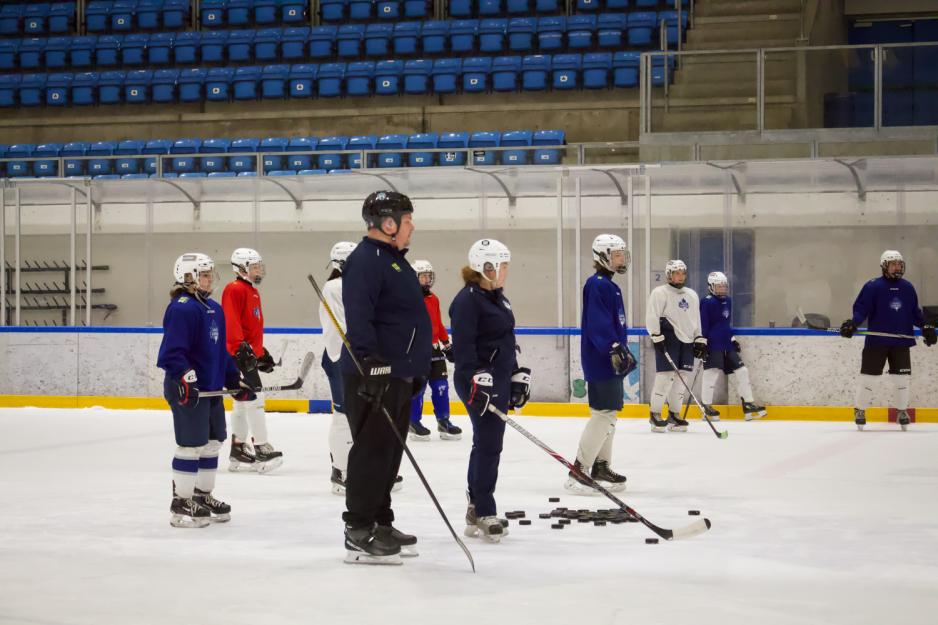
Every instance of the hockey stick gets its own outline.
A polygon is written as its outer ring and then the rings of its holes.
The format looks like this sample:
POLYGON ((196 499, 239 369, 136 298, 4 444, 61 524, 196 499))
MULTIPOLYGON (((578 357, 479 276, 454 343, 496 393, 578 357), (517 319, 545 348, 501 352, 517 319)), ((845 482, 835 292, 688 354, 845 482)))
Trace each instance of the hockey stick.
MULTIPOLYGON (((824 331, 830 333, 840 333, 840 328, 827 327, 814 323, 807 319, 800 306, 797 310, 797 316, 800 322, 808 328, 811 329, 824 331)), ((888 333, 868 330, 857 330, 853 335, 862 336, 876 336, 892 338, 908 339, 917 340, 916 336, 912 335, 888 333)))
POLYGON ((717 430, 709 418, 705 409, 692 390, 685 382, 680 372, 667 350, 664 350, 664 354, 668 362, 672 367, 683 385, 697 405, 702 415, 716 436, 721 439, 726 439, 728 436, 728 431, 721 432, 717 430))
MULTIPOLYGON (((294 382, 284 385, 279 385, 264 387, 250 391, 255 393, 264 392, 272 392, 294 390, 300 389, 303 385, 306 377, 314 362, 314 354, 308 351, 301 365, 298 377, 294 382)), ((240 389, 230 389, 200 392, 199 397, 213 397, 220 396, 235 395, 247 389, 242 388, 240 389)))
POLYGON ((659 527, 648 520, 635 510, 626 504, 586 473, 580 470, 558 453, 552 449, 507 415, 496 408, 490 405, 488 409, 499 417, 529 440, 539 447, 572 472, 576 474, 593 488, 615 503, 618 507, 629 514, 665 540, 686 539, 702 533, 710 529, 711 523, 709 519, 701 519, 681 528, 675 530, 659 527))
MULTIPOLYGON (((695 367, 696 371, 694 375, 693 380, 691 384, 691 388, 696 384, 697 378, 702 368, 703 362, 704 361, 700 360, 700 367, 697 367, 697 363, 695 359, 695 367)), ((691 404, 692 402, 688 401, 685 406, 684 412, 682 418, 685 421, 691 404)))
MULTIPOLYGON (((455 531, 412 453, 406 444, 406 441, 395 426, 393 419, 385 406, 379 402, 382 412, 386 418, 391 429, 405 453, 436 508, 454 539, 469 560, 473 573, 475 573, 475 564, 471 553, 455 531)), ((310 274, 308 279, 328 314, 346 349, 360 375, 364 377, 364 371, 358 358, 355 354, 346 335, 331 309, 314 277, 310 274)))

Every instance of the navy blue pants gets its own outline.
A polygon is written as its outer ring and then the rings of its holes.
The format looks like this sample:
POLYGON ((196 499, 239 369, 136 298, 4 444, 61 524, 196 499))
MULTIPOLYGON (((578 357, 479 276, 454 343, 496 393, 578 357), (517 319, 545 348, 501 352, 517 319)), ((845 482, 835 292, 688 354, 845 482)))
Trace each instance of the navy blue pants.
POLYGON ((744 366, 740 356, 733 348, 729 350, 711 350, 704 366, 705 369, 711 369, 716 368, 728 375, 732 374, 738 369, 744 366))
MULTIPOLYGON (((478 517, 495 515, 497 510, 494 495, 496 486, 506 424, 502 419, 490 412, 480 415, 467 406, 467 410, 473 427, 473 436, 467 476, 469 499, 475 506, 478 517)), ((456 382, 457 393, 465 405, 469 395, 469 389, 456 382)), ((499 408, 507 413, 506 407, 499 408)))
POLYGON ((344 383, 342 375, 341 366, 339 362, 332 362, 328 356, 328 353, 324 350, 321 363, 322 368, 326 374, 329 384, 332 398, 333 410, 337 412, 345 413, 344 402, 344 383))
POLYGON ((222 397, 201 398, 195 406, 180 406, 175 402, 177 381, 166 377, 164 381, 164 397, 170 406, 173 416, 176 445, 183 447, 200 447, 212 440, 224 442, 227 437, 224 405, 222 397))
POLYGON ((588 400, 590 408, 598 410, 608 410, 621 411, 624 405, 624 376, 615 376, 615 377, 603 380, 589 381, 587 383, 588 400))
MULTIPOLYGON (((679 370, 692 371, 694 362, 693 348, 693 344, 680 341, 673 332, 662 331, 665 337, 664 343, 666 351, 671 357, 675 365, 679 370)), ((655 352, 656 364, 656 373, 675 371, 664 356, 656 348, 655 352)))

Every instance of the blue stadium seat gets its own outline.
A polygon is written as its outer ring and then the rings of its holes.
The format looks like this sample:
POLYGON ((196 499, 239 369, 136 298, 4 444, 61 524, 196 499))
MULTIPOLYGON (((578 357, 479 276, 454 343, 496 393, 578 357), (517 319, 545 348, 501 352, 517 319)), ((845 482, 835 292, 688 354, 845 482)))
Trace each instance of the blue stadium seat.
POLYGON ((72 82, 71 99, 72 105, 92 105, 97 103, 97 92, 99 76, 97 72, 86 72, 82 73, 76 73, 72 82))
POLYGON ((548 55, 531 55, 523 57, 522 68, 522 88, 527 91, 545 91, 549 83, 548 79, 551 69, 551 57, 548 55))
POLYGON ((120 103, 123 99, 123 86, 126 76, 125 72, 121 71, 108 71, 99 73, 98 84, 98 103, 103 105, 120 103))
POLYGON ((177 174, 179 178, 203 178, 207 177, 207 174, 203 172, 188 172, 186 173, 177 174))
POLYGON ((367 96, 371 95, 371 83, 374 75, 375 67, 374 61, 361 61, 349 63, 345 72, 346 86, 345 91, 347 96, 367 96))
POLYGON ((230 98, 231 85, 234 76, 235 68, 223 67, 221 68, 212 68, 208 70, 205 80, 205 100, 210 101, 228 101, 230 98))
MULTIPOLYGON (((636 9, 652 9, 656 8, 659 4, 659 0, 634 0, 636 9)), ((673 5, 673 1, 669 4, 673 5)))
POLYGON ((122 66, 140 66, 145 64, 146 60, 146 51, 150 37, 148 34, 130 34, 125 37, 120 47, 120 58, 122 66))
POLYGON ((330 23, 336 23, 345 20, 347 3, 346 0, 320 0, 320 15, 323 22, 330 23))
POLYGON ((318 71, 318 93, 319 97, 338 97, 342 95, 342 91, 346 67, 346 63, 329 63, 320 65, 318 71))
POLYGON ((172 141, 161 139, 156 140, 151 140, 147 141, 143 150, 143 154, 148 155, 155 155, 144 160, 143 167, 143 171, 151 175, 157 173, 157 163, 159 159, 159 155, 164 155, 169 154, 173 144, 172 141))
POLYGON ((323 138, 319 140, 315 150, 322 153, 317 154, 317 160, 318 168, 327 170, 336 169, 341 169, 344 165, 344 155, 335 153, 346 149, 348 141, 348 137, 344 136, 333 136, 323 138))
POLYGON ((393 32, 393 25, 380 23, 367 24, 364 39, 365 56, 374 57, 387 57, 390 53, 391 47, 390 43, 393 32))
POLYGON ((13 36, 21 34, 21 25, 24 9, 24 5, 18 5, 2 4, 0 7, 0 36, 13 36))
POLYGON ((318 66, 310 64, 295 64, 291 66, 288 78, 289 96, 293 98, 311 98, 314 94, 313 86, 317 78, 317 74, 318 66))
POLYGON ((432 89, 434 93, 446 94, 455 93, 458 89, 461 72, 461 59, 457 58, 446 58, 433 61, 432 78, 432 89))
POLYGON ((189 0, 165 0, 161 12, 162 20, 162 24, 161 28, 165 30, 181 30, 186 26, 190 12, 190 4, 189 0))
POLYGON ((42 59, 47 42, 47 38, 31 38, 21 40, 19 48, 19 68, 23 70, 38 69, 42 68, 42 59))
POLYGON ((19 41, 15 40, 0 40, 0 70, 7 71, 14 69, 17 65, 17 60, 19 49, 19 41))
POLYGON ((386 60, 376 63, 375 70, 374 91, 375 95, 396 95, 400 93, 404 66, 404 62, 399 60, 386 60))
POLYGON ((430 3, 426 0, 404 0, 404 17, 408 19, 419 18, 424 18, 430 15, 429 5, 430 3))
POLYGON ((133 30, 134 26, 134 15, 136 8, 136 0, 116 0, 112 5, 109 15, 111 32, 120 33, 127 33, 133 30))
POLYGON ((209 156, 201 156, 198 160, 198 166, 200 171, 207 173, 216 173, 225 171, 227 161, 227 157, 218 155, 224 155, 231 151, 231 141, 227 139, 217 138, 204 139, 198 151, 200 155, 211 155, 209 156))
POLYGON ((429 79, 433 65, 432 61, 424 59, 407 60, 404 69, 404 93, 422 95, 429 93, 429 79))
POLYGON ((533 18, 513 18, 509 21, 508 30, 508 49, 513 52, 528 52, 534 50, 534 40, 537 29, 537 21, 533 18))
POLYGON ((506 5, 506 12, 510 15, 527 15, 531 13, 531 4, 530 0, 507 0, 506 5))
POLYGON ((606 53, 591 53, 583 55, 583 87, 589 89, 603 89, 609 87, 609 78, 612 67, 612 53, 604 52, 606 53))
POLYGON ((597 25, 597 44, 599 48, 622 49, 624 33, 626 30, 626 18, 625 14, 617 13, 603 13, 598 16, 597 25))
MULTIPOLYGON (((565 145, 565 132, 562 130, 538 130, 533 133, 531 144, 533 146, 548 146, 565 145)), ((533 163, 541 165, 556 165, 561 163, 562 155, 562 151, 558 149, 536 149, 533 153, 533 163)))
MULTIPOLYGON (((71 42, 71 37, 52 37, 47 40, 44 55, 44 67, 47 71, 66 68, 68 65, 68 52, 71 42)), ((2 60, 0 60, 0 69, 2 69, 2 60)), ((0 51, 0 57, 2 57, 2 51, 0 51)), ((1 47, 3 42, 0 42, 1 47)))
MULTIPOLYGON (((286 152, 290 141, 288 138, 274 137, 268 137, 261 140, 260 152, 264 153, 262 160, 263 171, 268 174, 273 174, 273 172, 282 172, 285 159, 281 154, 286 152)), ((295 171, 290 170, 288 174, 293 175, 295 171)))
MULTIPOLYGON (((138 140, 126 140, 119 142, 114 154, 120 156, 133 156, 142 155, 145 148, 146 142, 138 140)), ((123 175, 134 174, 140 173, 143 158, 120 158, 115 160, 115 167, 116 173, 123 175)))
POLYGON ((72 30, 75 14, 75 2, 62 2, 60 3, 54 3, 50 6, 50 10, 47 25, 47 29, 50 34, 67 34, 72 30))
MULTIPOLYGON (((408 149, 433 149, 437 148, 439 138, 437 133, 423 133, 411 135, 408 139, 407 146, 408 149)), ((410 152, 407 154, 409 167, 429 167, 435 164, 435 152, 410 152)))
POLYGON ((518 78, 522 70, 522 58, 518 56, 502 56, 493 58, 492 67, 492 87, 493 91, 505 92, 518 90, 518 78))
POLYGON ((255 32, 254 30, 243 29, 239 30, 229 31, 226 46, 226 51, 228 62, 233 63, 245 63, 253 61, 253 51, 255 32))
MULTIPOLYGON (((202 41, 203 35, 211 35, 208 42, 209 46, 209 52, 215 57, 214 61, 205 58, 205 62, 222 62, 224 53, 224 41, 217 38, 214 33, 184 32, 176 34, 173 46, 173 54, 175 65, 191 65, 199 62, 202 57, 202 41)), ((224 33, 220 37, 227 38, 224 33)))
POLYGON ((447 51, 450 31, 450 22, 446 21, 428 21, 423 23, 421 30, 421 45, 423 53, 427 55, 440 55, 447 51))
POLYGON ((109 15, 111 10, 112 2, 93 1, 87 4, 85 8, 85 23, 86 31, 90 33, 101 33, 108 32, 110 25, 109 15))
POLYGON ((456 18, 461 18, 470 17, 473 13, 474 0, 449 0, 449 4, 448 8, 449 12, 449 17, 456 18))
POLYGON ((47 20, 50 8, 49 4, 42 3, 30 4, 26 5, 23 15, 23 33, 29 36, 43 35, 47 33, 47 20))
POLYGON ((383 20, 397 20, 401 14, 401 8, 400 3, 396 0, 379 0, 376 4, 376 10, 377 18, 383 20))
POLYGON ((613 75, 612 83, 614 87, 623 88, 632 88, 638 86, 639 78, 640 53, 629 51, 614 52, 612 61, 613 75))
POLYGON ((307 21, 306 9, 307 3, 301 0, 281 0, 280 5, 280 21, 284 24, 301 24, 307 21))
POLYGON ((180 71, 178 82, 178 98, 180 103, 195 102, 199 102, 203 100, 204 86, 207 75, 207 70, 203 68, 188 68, 180 71))
POLYGON ((124 92, 124 101, 129 104, 144 104, 149 102, 153 78, 154 70, 134 70, 127 73, 123 84, 124 92))
POLYGON ((290 139, 286 151, 288 153, 287 160, 287 165, 290 170, 299 171, 310 169, 312 165, 312 155, 306 154, 291 154, 295 152, 314 151, 318 140, 314 137, 295 137, 290 139))
POLYGON ((71 67, 76 69, 81 68, 89 68, 94 66, 94 52, 97 40, 97 36, 81 36, 71 38, 71 42, 69 48, 69 62, 71 67))
POLYGON ((278 28, 271 28, 261 30, 256 32, 253 42, 254 50, 254 58, 258 63, 277 61, 279 58, 279 53, 281 44, 282 30, 278 28))
POLYGON ((245 67, 239 67, 235 71, 232 83, 233 100, 253 100, 258 98, 258 84, 261 78, 261 67, 255 66, 249 66, 245 67))
POLYGON ((19 105, 23 107, 37 107, 44 104, 44 94, 47 78, 46 74, 23 74, 19 87, 19 105))
POLYGON ((656 41, 657 14, 653 12, 633 12, 628 15, 627 23, 628 29, 628 45, 633 47, 646 48, 651 47, 656 41))
POLYGON ((451 152, 443 152, 439 153, 439 165, 444 166, 463 166, 466 161, 466 150, 468 146, 469 135, 465 132, 449 132, 440 134, 437 144, 438 148, 448 148, 454 150, 451 152))
POLYGON ((579 86, 579 73, 582 63, 581 55, 577 54, 563 54, 552 56, 552 88, 555 90, 566 90, 577 89, 579 86))
MULTIPOLYGON (((483 131, 477 131, 470 135, 468 146, 472 148, 499 147, 500 139, 500 134, 497 132, 483 131)), ((472 158, 471 165, 492 165, 496 164, 497 156, 498 152, 491 150, 472 150, 472 158)))
POLYGON ((411 56, 417 54, 418 50, 418 43, 421 32, 421 26, 419 22, 399 22, 394 25, 393 42, 393 46, 394 54, 398 56, 411 56))
POLYGON ((309 39, 309 57, 316 59, 332 59, 334 52, 335 42, 337 34, 337 27, 332 25, 312 27, 309 39))
POLYGON ((169 65, 172 61, 172 56, 175 40, 175 33, 154 33, 149 39, 146 49, 146 55, 147 63, 152 66, 169 65))
POLYGON ((674 57, 672 56, 666 59, 660 56, 652 58, 652 73, 651 80, 653 86, 658 87, 663 86, 667 80, 669 81, 674 69, 674 57))
POLYGON ((224 16, 224 25, 230 28, 232 27, 243 28, 250 26, 252 23, 252 12, 253 0, 228 0, 224 16))
MULTIPOLYGON (((210 64, 221 63, 225 61, 225 55, 226 47, 229 36, 228 31, 208 31, 201 33, 199 46, 201 57, 201 62, 210 64)), ((177 36, 177 55, 178 55, 179 38, 177 36)), ((177 63, 179 62, 177 57, 177 63)))
MULTIPOLYGON (((73 158, 65 158, 64 163, 64 176, 81 176, 85 174, 87 161, 73 158)), ((81 157, 86 155, 88 147, 87 143, 83 142, 71 142, 65 144, 60 153, 60 157, 81 157)))
POLYGON ((200 0, 200 22, 203 28, 220 28, 226 26, 225 15, 228 4, 227 0, 200 0))
POLYGON ((33 175, 37 177, 56 177, 58 174, 58 161, 63 145, 56 143, 38 144, 32 154, 33 158, 44 158, 44 160, 33 161, 33 175))
POLYGON ((261 97, 264 99, 281 99, 285 97, 287 93, 286 86, 290 71, 290 65, 268 65, 263 68, 261 79, 261 97))
POLYGON ((475 57, 464 59, 462 66, 462 91, 472 93, 486 92, 488 88, 488 77, 491 72, 491 67, 492 59, 489 57, 475 57))
POLYGON ((339 27, 336 39, 336 56, 339 58, 357 58, 361 56, 362 50, 362 44, 364 36, 365 26, 360 24, 347 24, 339 27))
POLYGON ((502 0, 476 0, 477 11, 479 16, 482 18, 486 18, 502 14, 504 12, 503 7, 502 0))
POLYGON ((92 176, 110 175, 114 174, 114 160, 110 158, 104 158, 112 156, 117 148, 117 142, 107 141, 95 142, 90 144, 87 151, 87 156, 103 157, 88 160, 88 174, 92 176))
POLYGON ((350 0, 348 4, 348 15, 351 20, 365 21, 373 19, 374 15, 374 2, 371 0, 350 0))
POLYGON ((153 79, 151 83, 151 98, 154 103, 172 103, 176 101, 176 85, 181 71, 174 69, 164 69, 162 70, 156 70, 153 75, 153 79))
MULTIPOLYGON (((10 161, 6 163, 7 169, 7 175, 12 178, 28 177, 32 176, 32 161, 20 160, 22 161, 10 161)), ((8 147, 6 156, 7 158, 26 159, 31 157, 36 146, 33 144, 13 144, 8 147)))
POLYGON ((284 30, 281 39, 281 58, 285 61, 291 61, 305 59, 310 33, 310 26, 288 28, 284 30))
POLYGON ((596 24, 597 20, 595 15, 574 15, 568 17, 566 21, 567 31, 567 49, 574 50, 581 50, 591 48, 593 43, 593 34, 596 29, 596 24))
MULTIPOLYGON (((256 172, 256 156, 230 156, 228 159, 228 170, 238 173, 256 172)), ((255 138, 240 138, 232 141, 229 150, 230 153, 256 153, 259 148, 260 141, 255 138)))
POLYGON ((267 175, 272 176, 280 177, 281 176, 293 176, 297 175, 295 171, 287 170, 273 170, 267 173, 267 175))
POLYGON ((329 173, 327 170, 321 169, 305 169, 297 172, 297 176, 318 175, 323 175, 329 173))
POLYGON ((458 20, 451 22, 450 28, 450 50, 455 55, 477 52, 476 43, 478 24, 478 20, 458 20))
POLYGON ((601 6, 600 0, 576 0, 576 11, 578 14, 585 13, 595 12, 600 10, 601 6))
MULTIPOLYGON (((510 131, 502 133, 500 143, 501 147, 529 147, 532 143, 532 132, 528 130, 522 131, 510 131)), ((505 165, 527 165, 530 160, 530 150, 506 150, 501 152, 501 162, 505 165)))
POLYGON ((261 26, 267 26, 279 23, 280 19, 280 8, 278 0, 253 0, 254 23, 261 26))
POLYGON ((48 75, 45 94, 45 104, 48 106, 67 106, 69 103, 69 97, 73 80, 73 73, 53 73, 48 75))
POLYGON ((120 49, 123 42, 123 35, 104 35, 98 38, 97 44, 95 50, 95 62, 98 68, 117 67, 120 65, 120 49))
POLYGON ((508 20, 503 18, 481 20, 479 26, 479 51, 483 53, 498 53, 504 51, 508 24, 508 20))
POLYGON ((133 174, 125 174, 120 176, 121 180, 148 179, 151 177, 149 174, 143 173, 137 173, 133 174))
MULTIPOLYGON (((347 145, 347 149, 352 150, 374 150, 377 142, 377 137, 372 135, 365 136, 354 136, 350 138, 347 145)), ((348 167, 352 169, 362 168, 362 153, 356 154, 348 154, 348 167)), ((374 163, 375 155, 369 155, 369 166, 374 163)))
MULTIPOLYGON (((679 15, 677 11, 663 11, 658 14, 659 21, 665 21, 667 30, 667 39, 670 47, 676 47, 679 39, 678 22, 679 15)), ((681 11, 680 15, 681 27, 680 35, 683 39, 683 34, 686 30, 688 26, 688 11, 681 11)))
POLYGON ((136 16, 137 28, 141 30, 153 31, 160 29, 162 18, 163 0, 139 0, 136 9, 136 16))
MULTIPOLYGON (((379 150, 387 150, 406 149, 408 136, 403 134, 390 134, 378 137, 376 148, 379 150)), ((395 152, 380 152, 377 156, 377 166, 380 168, 394 168, 402 166, 402 154, 395 152)))
POLYGON ((17 74, 9 74, 5 75, 0 75, 0 107, 5 108, 10 108, 16 106, 19 87, 21 83, 21 76, 17 74))
POLYGON ((552 52, 564 50, 564 35, 566 28, 566 19, 562 16, 550 16, 539 18, 537 27, 538 41, 538 47, 541 52, 552 52))

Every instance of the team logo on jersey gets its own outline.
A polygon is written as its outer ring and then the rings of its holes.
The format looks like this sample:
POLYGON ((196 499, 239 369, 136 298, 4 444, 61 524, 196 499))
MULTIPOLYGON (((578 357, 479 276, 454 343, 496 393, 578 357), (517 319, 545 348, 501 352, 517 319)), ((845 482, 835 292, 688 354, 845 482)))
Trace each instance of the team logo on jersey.
POLYGON ((620 312, 619 315, 619 319, 620 325, 625 326, 626 322, 626 317, 624 313, 620 312))
POLYGON ((217 344, 219 337, 219 330, 217 325, 214 319, 210 325, 209 334, 212 341, 217 344))
POLYGON ((181 303, 185 303, 190 300, 188 296, 182 296, 178 298, 178 302, 181 303))
POLYGON ((729 309, 725 308, 723 308, 722 313, 723 318, 725 319, 729 319, 730 315, 730 313, 729 309))
POLYGON ((678 304, 678 307, 685 311, 689 309, 689 304, 685 298, 682 298, 678 304))
POLYGON ((901 300, 897 297, 896 297, 891 300, 890 304, 890 308, 897 312, 902 308, 902 304, 901 300))
POLYGON ((392 268, 396 270, 394 271, 401 272, 401 268, 400 267, 396 262, 392 262, 391 265, 392 268))
POLYGON ((512 310, 510 303, 506 300, 504 300, 503 303, 507 310, 512 310))
POLYGON ((253 310, 252 314, 256 319, 260 319, 261 314, 260 312, 260 308, 256 306, 253 310))

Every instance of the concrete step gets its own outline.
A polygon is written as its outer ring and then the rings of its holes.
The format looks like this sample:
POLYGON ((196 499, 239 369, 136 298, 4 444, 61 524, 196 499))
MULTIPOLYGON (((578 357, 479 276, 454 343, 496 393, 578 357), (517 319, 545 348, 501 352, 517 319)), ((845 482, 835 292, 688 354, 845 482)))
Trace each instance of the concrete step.
MULTIPOLYGON (((652 119, 652 132, 689 132, 740 131, 756 129, 756 117, 752 106, 726 106, 706 109, 695 107, 673 108, 667 113, 659 109, 655 110, 652 119)), ((790 106, 766 108, 766 123, 769 128, 787 128, 791 125, 792 111, 790 106)))
POLYGON ((760 14, 800 13, 801 8, 801 0, 699 0, 695 6, 695 17, 715 17, 760 14))
POLYGON ((734 40, 727 40, 709 41, 696 43, 688 40, 687 50, 720 50, 725 49, 729 50, 763 48, 780 48, 793 47, 796 43, 794 37, 782 39, 767 39, 763 38, 734 40))
POLYGON ((699 25, 688 31, 687 38, 688 47, 692 48, 695 44, 700 43, 723 41, 753 41, 757 46, 761 46, 761 40, 773 40, 790 39, 794 41, 800 34, 800 19, 777 19, 772 15, 760 15, 751 20, 699 25))
MULTIPOLYGON (((731 81, 729 80, 755 81, 756 73, 756 66, 755 59, 748 62, 720 63, 706 64, 702 63, 686 64, 681 68, 676 70, 674 76, 674 84, 692 84, 731 81)), ((777 63, 767 62, 765 66, 765 81, 780 80, 795 81, 797 69, 794 63, 777 63)))
MULTIPOLYGON (((756 97, 756 82, 754 77, 750 80, 742 80, 683 83, 677 83, 671 86, 669 91, 672 97, 679 98, 745 97, 756 97)), ((791 80, 767 80, 765 86, 767 96, 774 96, 793 95, 795 91, 795 83, 791 80)))

